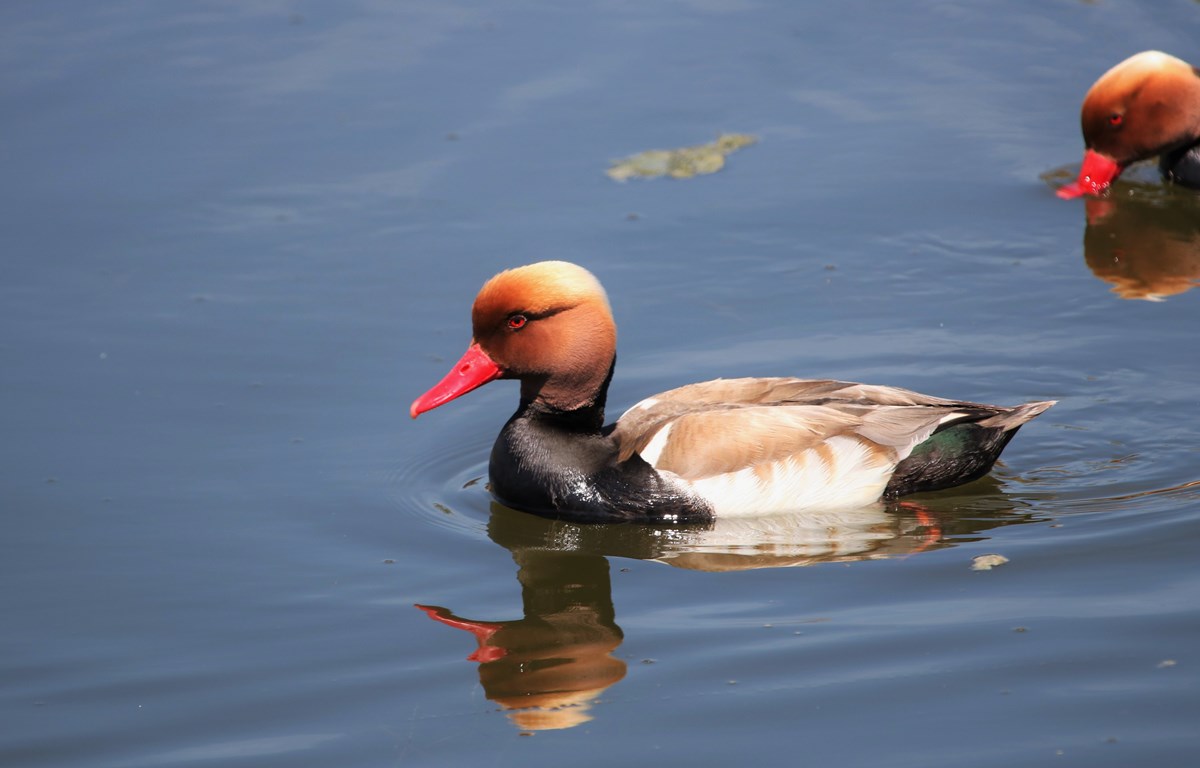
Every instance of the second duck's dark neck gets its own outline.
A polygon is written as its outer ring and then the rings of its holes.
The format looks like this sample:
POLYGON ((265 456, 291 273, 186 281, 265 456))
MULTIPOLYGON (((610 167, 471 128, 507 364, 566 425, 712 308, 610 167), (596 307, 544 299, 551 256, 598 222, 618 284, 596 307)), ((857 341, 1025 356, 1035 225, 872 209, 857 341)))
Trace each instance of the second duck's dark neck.
POLYGON ((1177 184, 1191 188, 1200 189, 1200 139, 1189 146, 1185 146, 1162 155, 1160 159, 1160 170, 1164 178, 1177 184))

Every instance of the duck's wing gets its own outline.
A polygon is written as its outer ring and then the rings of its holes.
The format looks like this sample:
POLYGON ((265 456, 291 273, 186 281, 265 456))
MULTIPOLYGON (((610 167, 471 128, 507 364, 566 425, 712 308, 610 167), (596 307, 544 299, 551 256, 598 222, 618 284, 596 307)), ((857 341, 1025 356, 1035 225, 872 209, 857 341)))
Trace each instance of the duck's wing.
POLYGON ((1014 409, 927 396, 904 389, 838 381, 781 378, 717 380, 690 385, 649 398, 630 408, 618 421, 613 433, 622 461, 636 453, 659 470, 667 470, 690 482, 750 469, 762 473, 774 471, 784 462, 793 466, 817 463, 830 477, 859 467, 888 474, 934 433, 960 423, 974 423, 998 431, 1013 430, 1051 404, 1032 404, 1014 409))
POLYGON ((911 447, 929 435, 943 419, 954 413, 954 403, 901 390, 826 380, 777 379, 737 379, 702 382, 666 392, 638 403, 618 420, 614 433, 622 461, 636 452, 657 468, 672 472, 689 481, 800 457, 810 451, 826 462, 836 461, 837 451, 830 442, 834 437, 846 437, 854 444, 838 443, 844 451, 871 453, 880 464, 894 464, 903 458, 911 447))

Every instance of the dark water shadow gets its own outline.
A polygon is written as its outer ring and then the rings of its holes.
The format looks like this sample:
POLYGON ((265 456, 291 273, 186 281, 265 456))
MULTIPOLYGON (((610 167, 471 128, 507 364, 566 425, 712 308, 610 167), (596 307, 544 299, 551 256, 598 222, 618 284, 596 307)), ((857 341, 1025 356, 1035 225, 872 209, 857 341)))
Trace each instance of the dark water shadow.
POLYGON ((457 615, 449 607, 416 605, 435 620, 473 635, 478 647, 466 658, 477 663, 480 682, 488 699, 498 704, 517 727, 527 731, 571 728, 592 719, 591 709, 605 690, 625 678, 626 662, 612 656, 625 637, 614 617, 609 557, 659 561, 683 569, 718 572, 904 557, 983 538, 987 530, 1037 520, 1032 512, 1019 509, 999 491, 998 481, 987 477, 958 493, 834 513, 727 520, 705 525, 676 526, 578 523, 542 518, 492 503, 487 535, 512 553, 522 594, 523 617, 503 621, 477 620, 457 615))

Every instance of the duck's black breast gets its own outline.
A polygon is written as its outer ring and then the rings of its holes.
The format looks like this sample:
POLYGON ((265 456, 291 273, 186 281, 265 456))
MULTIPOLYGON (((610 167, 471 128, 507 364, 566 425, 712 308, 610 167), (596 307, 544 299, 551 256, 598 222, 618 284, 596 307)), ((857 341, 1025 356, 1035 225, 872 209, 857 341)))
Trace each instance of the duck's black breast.
POLYGON ((569 414, 530 407, 519 410, 504 427, 493 446, 489 468, 492 493, 505 505, 540 515, 587 522, 698 522, 712 520, 711 508, 685 486, 661 475, 638 455, 619 463, 616 442, 597 426, 599 422, 576 413, 569 414))
POLYGON ((1177 184, 1194 189, 1200 189, 1200 141, 1190 146, 1163 155, 1160 159, 1160 170, 1164 178, 1177 184))

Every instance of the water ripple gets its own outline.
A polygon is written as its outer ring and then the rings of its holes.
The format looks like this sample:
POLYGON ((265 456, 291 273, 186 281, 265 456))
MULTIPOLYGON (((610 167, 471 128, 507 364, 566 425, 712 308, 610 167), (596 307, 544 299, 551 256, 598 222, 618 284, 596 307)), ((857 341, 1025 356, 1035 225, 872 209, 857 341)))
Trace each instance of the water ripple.
POLYGON ((451 440, 452 434, 446 433, 447 439, 434 442, 419 454, 389 472, 389 485, 394 489, 393 500, 403 510, 414 514, 423 522, 478 538, 486 538, 486 528, 489 515, 490 496, 487 490, 487 465, 492 437, 480 434, 458 440, 451 440))

